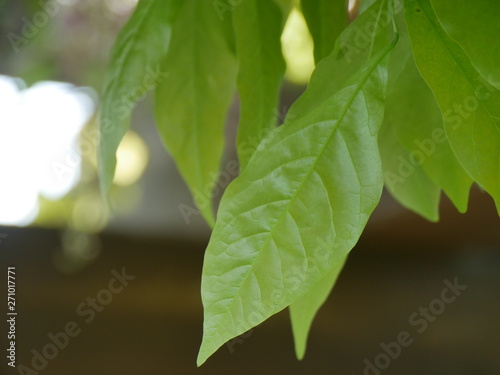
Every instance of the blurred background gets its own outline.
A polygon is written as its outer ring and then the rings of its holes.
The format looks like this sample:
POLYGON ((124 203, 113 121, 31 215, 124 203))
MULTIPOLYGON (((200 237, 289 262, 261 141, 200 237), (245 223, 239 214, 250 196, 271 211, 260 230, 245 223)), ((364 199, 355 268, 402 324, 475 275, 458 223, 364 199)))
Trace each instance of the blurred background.
MULTIPOLYGON (((134 110, 132 125, 118 151, 118 165, 111 196, 112 214, 100 198, 96 170, 96 114, 111 46, 119 30, 135 7, 135 0, 0 0, 0 225, 0 273, 5 281, 7 266, 16 266, 17 288, 17 363, 33 368, 32 359, 52 342, 49 335, 64 331, 68 322, 75 322, 82 331, 37 372, 47 374, 217 374, 222 373, 263 374, 500 374, 500 321, 500 222, 492 200, 476 187, 472 190, 468 213, 461 216, 443 196, 440 223, 432 224, 399 206, 386 193, 347 263, 331 296, 314 323, 305 360, 298 362, 295 358, 287 310, 222 348, 202 368, 196 369, 195 361, 202 334, 202 305, 199 291, 203 253, 211 232, 199 215, 183 215, 182 207, 196 207, 173 162, 161 144, 154 125, 152 93, 141 99, 134 110), (403 330, 409 333, 414 341, 383 369, 369 366, 374 363, 382 364, 383 345, 394 341, 403 330), (455 282, 468 287, 441 311, 433 301, 439 299, 447 281, 455 282), (125 268, 127 274, 136 277, 108 302, 108 283, 125 268), (424 331, 419 333, 409 317, 421 308, 432 308, 424 331), (82 304, 89 309, 88 297, 107 302, 94 308, 95 317, 87 324, 82 304)), ((288 67, 280 111, 281 117, 303 89, 313 67, 312 42, 300 13, 292 12, 282 40, 288 67)), ((234 144, 239 107, 236 97, 227 120, 227 144, 234 144)), ((6 321, 2 318, 1 333, 2 351, 8 348, 6 321)), ((0 374, 17 374, 4 359, 0 366, 0 374)), ((228 145, 224 162, 236 159, 234 147, 228 145)), ((1 289, 7 294, 6 280, 1 289)))

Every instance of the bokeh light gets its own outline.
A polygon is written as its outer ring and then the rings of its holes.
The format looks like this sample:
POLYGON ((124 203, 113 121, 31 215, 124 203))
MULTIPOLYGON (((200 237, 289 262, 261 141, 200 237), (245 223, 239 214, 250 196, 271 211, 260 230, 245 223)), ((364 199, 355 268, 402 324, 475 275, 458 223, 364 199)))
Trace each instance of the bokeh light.
POLYGON ((35 218, 38 211, 40 195, 52 201, 62 198, 76 185, 80 178, 81 156, 79 151, 78 138, 81 130, 93 114, 95 106, 89 95, 71 84, 47 81, 38 83, 28 88, 20 80, 5 76, 0 76, 0 100, 2 107, 0 114, 0 172, 1 176, 0 193, 0 224, 13 225, 27 225, 35 218))
POLYGON ((148 148, 140 136, 136 133, 132 131, 128 131, 121 142, 117 151, 117 164, 113 181, 116 184, 122 186, 127 186, 136 182, 142 175, 148 163, 148 148))
POLYGON ((313 41, 302 13, 295 8, 293 8, 286 23, 282 36, 282 44, 283 52, 287 66, 286 77, 289 81, 299 84, 306 84, 315 66, 313 52, 313 41))

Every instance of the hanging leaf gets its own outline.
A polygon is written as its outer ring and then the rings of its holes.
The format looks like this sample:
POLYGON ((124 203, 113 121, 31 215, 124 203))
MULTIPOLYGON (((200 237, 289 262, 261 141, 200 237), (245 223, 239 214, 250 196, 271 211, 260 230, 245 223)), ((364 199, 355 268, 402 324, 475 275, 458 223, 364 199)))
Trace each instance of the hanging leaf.
POLYGON ((141 0, 131 17, 120 33, 114 46, 106 79, 100 114, 100 126, 99 169, 101 189, 103 193, 107 193, 112 184, 116 163, 116 152, 121 141, 129 127, 130 115, 136 101, 158 85, 166 77, 160 66, 161 61, 169 47, 172 25, 176 18, 181 0, 141 0))
MULTIPOLYGON (((341 88, 327 95, 311 82, 308 91, 317 91, 320 99, 309 112, 295 119, 291 119, 264 139, 239 177, 230 184, 222 199, 215 227, 205 255, 202 282, 202 297, 205 311, 204 336, 198 359, 199 366, 225 342, 255 326, 292 303, 307 292, 344 259, 348 251, 353 247, 380 197, 382 186, 382 176, 376 138, 383 116, 383 105, 387 75, 386 66, 389 54, 398 39, 394 37, 353 73, 341 88), (317 255, 322 243, 330 243, 333 250, 326 257, 317 255)), ((317 75, 325 75, 321 70, 337 71, 334 60, 317 66, 317 75)), ((386 18, 390 25, 391 19, 388 14, 386 18)), ((338 55, 345 60, 344 53, 338 55)))
POLYGON ((428 0, 406 0, 405 5, 405 13, 415 61, 423 77, 433 92, 443 115, 447 138, 456 156, 470 176, 492 195, 500 213, 500 92, 486 82, 482 80, 459 45, 448 36, 441 26, 428 0))
POLYGON ((405 206, 431 220, 438 220, 437 207, 431 208, 431 202, 438 203, 436 185, 443 189, 457 207, 460 212, 466 212, 469 192, 472 180, 459 163, 449 145, 443 125, 442 115, 432 92, 420 75, 413 60, 410 43, 404 24, 400 27, 401 33, 400 41, 391 55, 387 96, 385 121, 391 129, 387 131, 388 140, 381 135, 379 145, 383 150, 382 159, 385 171, 387 165, 386 182, 395 198, 405 206), (385 143, 390 147, 394 144, 394 149, 383 147, 380 142, 385 143), (429 192, 421 191, 424 187, 431 188, 429 192), (418 174, 408 180, 413 173, 418 174), (425 173, 434 183, 430 183, 425 173))
POLYGON ((183 177, 191 191, 199 209, 209 224, 213 227, 214 217, 211 199, 224 147, 224 131, 226 114, 234 93, 236 77, 236 60, 228 46, 225 26, 219 17, 211 0, 185 0, 177 21, 173 28, 171 45, 162 67, 168 75, 156 90, 156 120, 159 133, 167 149, 174 159, 183 177))
POLYGON ((278 103, 279 93, 285 69, 285 63, 282 55, 280 38, 284 22, 283 14, 279 6, 272 1, 266 0, 245 0, 235 10, 233 16, 239 64, 237 84, 241 104, 237 143, 240 166, 241 171, 266 133, 274 128, 277 124, 276 108, 278 103))

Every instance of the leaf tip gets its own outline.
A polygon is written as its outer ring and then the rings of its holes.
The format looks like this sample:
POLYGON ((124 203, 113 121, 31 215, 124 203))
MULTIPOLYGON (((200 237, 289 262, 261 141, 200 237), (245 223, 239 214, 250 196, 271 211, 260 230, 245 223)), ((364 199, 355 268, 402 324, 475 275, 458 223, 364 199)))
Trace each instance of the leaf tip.
POLYGON ((300 347, 296 345, 295 348, 295 352, 297 360, 302 361, 305 355, 306 348, 305 345, 301 345, 300 347))
POLYGON ((433 223, 435 223, 439 222, 440 216, 439 217, 439 213, 437 210, 430 212, 424 214, 423 212, 422 215, 429 221, 433 223))
POLYGON ((468 206, 467 202, 460 204, 455 203, 455 207, 456 207, 459 213, 464 214, 467 212, 468 206))
POLYGON ((198 355, 197 360, 197 367, 201 367, 205 362, 207 360, 203 358, 198 355))
POLYGON ((208 358, 208 356, 206 356, 203 350, 203 344, 198 354, 196 362, 197 363, 197 367, 201 367, 206 361, 208 358))
POLYGON ((207 339, 205 335, 204 336, 198 353, 197 360, 197 367, 201 366, 206 362, 208 358, 212 356, 215 352, 221 345, 217 346, 214 347, 213 342, 207 341, 207 339))

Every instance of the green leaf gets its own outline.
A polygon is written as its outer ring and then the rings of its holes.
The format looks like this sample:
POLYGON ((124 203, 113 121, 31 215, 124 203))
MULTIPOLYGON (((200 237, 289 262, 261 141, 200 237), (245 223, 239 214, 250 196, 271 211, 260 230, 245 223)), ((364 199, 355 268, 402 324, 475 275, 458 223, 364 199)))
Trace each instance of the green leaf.
MULTIPOLYGON (((388 42, 386 32, 379 36, 387 42, 374 56, 358 67, 341 87, 327 94, 311 82, 307 90, 312 97, 317 92, 317 101, 310 111, 296 118, 291 118, 264 139, 241 174, 228 187, 221 201, 217 221, 205 255, 202 282, 202 296, 205 312, 203 341, 198 358, 199 366, 225 342, 255 326, 292 303, 307 292, 344 259, 356 242, 369 217, 379 200, 383 183, 376 137, 383 117, 383 105, 387 75, 386 66, 389 53, 398 39, 388 42), (325 243, 332 244, 326 257, 322 255, 325 243)), ((335 57, 346 59, 341 50, 338 55, 321 61, 314 75, 325 76, 325 70, 337 73, 335 57)), ((350 27, 360 27, 357 22, 350 27)))
POLYGON ((312 37, 314 42, 314 55, 316 63, 331 53, 334 47, 336 39, 346 27, 348 23, 347 0, 301 0, 301 8, 312 37))
POLYGON ((110 65, 107 72, 100 116, 99 172, 101 188, 103 195, 107 193, 112 184, 116 163, 116 152, 121 141, 128 129, 130 114, 136 101, 149 91, 153 89, 164 77, 160 69, 160 63, 169 47, 172 24, 176 17, 181 1, 177 0, 164 1, 160 0, 141 0, 131 17, 119 34, 113 48, 110 65))
MULTIPOLYGON (((311 79, 310 85, 316 88, 316 91, 308 90, 302 95, 290 110, 289 117, 297 117, 302 113, 306 113, 316 106, 317 101, 328 96, 328 93, 337 91, 353 73, 370 58, 377 51, 383 47, 388 38, 383 35, 392 35, 392 28, 388 28, 393 19, 386 19, 388 13, 387 2, 379 1, 367 9, 341 35, 336 43, 333 53, 320 63, 317 70, 311 79), (322 65, 336 67, 331 71, 322 67, 322 65), (371 30, 371 34, 362 31, 371 30), (378 21, 385 18, 383 23, 378 21)), ((345 263, 345 258, 334 265, 332 270, 327 277, 314 286, 299 300, 290 305, 292 325, 294 337, 296 354, 299 359, 304 357, 308 334, 312 320, 323 303, 322 296, 326 296, 333 286, 332 278, 336 272, 340 272, 338 265, 345 263)))
POLYGON ((224 145, 224 132, 226 113, 234 95, 236 76, 236 59, 228 47, 225 27, 214 8, 211 0, 185 0, 173 29, 171 46, 161 69, 168 74, 156 90, 156 122, 162 141, 174 159, 184 179, 187 183, 202 214, 209 224, 213 226, 214 220, 211 198, 219 167, 224 145))
POLYGON ((459 45, 450 38, 442 28, 428 0, 406 0, 405 5, 405 13, 415 61, 423 77, 433 92, 443 114, 445 130, 450 144, 456 156, 470 176, 492 195, 500 213, 500 92, 482 80, 459 45))
POLYGON ((233 18, 239 62, 239 68, 237 84, 240 101, 240 117, 237 141, 238 153, 241 171, 245 166, 248 160, 266 133, 277 125, 276 107, 277 107, 280 89, 285 69, 285 63, 282 55, 280 38, 284 22, 284 18, 280 7, 272 1, 266 0, 245 0, 235 9, 233 18))
MULTIPOLYGON (((413 185, 411 180, 402 185, 398 183, 406 179, 405 175, 417 165, 422 167, 425 172, 435 184, 442 188, 454 203, 460 212, 465 212, 467 208, 468 197, 472 180, 457 160, 448 142, 443 125, 442 115, 432 92, 420 75, 414 62, 409 39, 403 24, 400 41, 391 55, 387 96, 385 121, 390 123, 405 150, 403 159, 389 150, 384 151, 388 161, 382 163, 391 166, 390 173, 394 173, 391 179, 394 183, 390 190, 403 205, 411 208, 419 213, 427 212, 424 217, 438 219, 435 210, 428 207, 418 207, 419 200, 412 197, 416 194, 422 198, 428 206, 430 202, 423 198, 429 198, 437 204, 435 185, 420 181, 419 188, 426 186, 433 188, 428 194, 417 193, 417 185, 413 185), (405 197, 409 197, 412 201, 404 203, 405 197), (408 194, 410 190, 415 190, 413 194, 408 194)), ((417 167, 419 176, 424 173, 417 167)), ((424 182, 428 179, 423 176, 424 182)))
POLYGON ((320 307, 325 303, 345 263, 345 258, 336 263, 326 275, 307 293, 298 299, 290 305, 290 314, 295 345, 295 351, 298 359, 301 360, 305 356, 308 334, 315 316, 320 307))
POLYGON ((410 153, 401 143, 395 133, 390 122, 385 121, 381 129, 379 139, 380 154, 381 154, 385 185, 392 195, 400 204, 409 209, 416 212, 430 221, 438 221, 439 217, 438 210, 440 194, 440 189, 426 174, 421 165, 411 163, 411 158, 410 153))
POLYGON ((474 66, 490 83, 500 90, 500 24, 499 20, 500 12, 500 2, 497 0, 477 0, 473 1, 467 0, 432 0, 432 6, 436 13, 441 24, 449 35, 463 48, 474 66))

